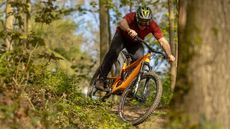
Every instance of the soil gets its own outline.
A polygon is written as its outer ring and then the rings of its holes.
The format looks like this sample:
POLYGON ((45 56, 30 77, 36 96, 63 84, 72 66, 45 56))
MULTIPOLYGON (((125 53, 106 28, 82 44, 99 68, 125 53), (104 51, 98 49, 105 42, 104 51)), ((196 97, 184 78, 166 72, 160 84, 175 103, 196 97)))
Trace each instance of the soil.
MULTIPOLYGON (((168 120, 168 110, 166 109, 158 109, 152 113, 145 121, 138 125, 132 127, 134 128, 131 129, 165 129, 165 125, 167 124, 168 120)), ((113 106, 112 111, 113 112, 117 114, 118 114, 118 108, 117 106, 113 106)))

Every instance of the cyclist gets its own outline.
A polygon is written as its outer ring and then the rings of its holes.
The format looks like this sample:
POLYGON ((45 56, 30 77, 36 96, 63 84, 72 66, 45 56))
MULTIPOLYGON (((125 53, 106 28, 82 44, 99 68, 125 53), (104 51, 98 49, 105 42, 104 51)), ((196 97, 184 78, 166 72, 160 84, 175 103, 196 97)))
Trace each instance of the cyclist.
POLYGON ((162 33, 160 29, 154 20, 152 20, 152 13, 151 9, 147 6, 139 6, 139 7, 136 12, 132 12, 125 15, 121 21, 119 23, 115 34, 112 40, 109 50, 106 54, 102 63, 100 67, 99 79, 96 82, 96 88, 100 90, 108 90, 105 86, 105 80, 108 74, 111 69, 113 64, 117 59, 119 54, 122 49, 126 48, 128 52, 134 55, 134 59, 138 59, 144 55, 144 48, 142 44, 143 43, 137 42, 139 41, 134 40, 136 36, 141 37, 139 38, 144 39, 144 37, 150 33, 152 33, 156 39, 157 39, 167 55, 169 61, 174 61, 175 59, 171 52, 170 46, 167 40, 164 38, 162 33))

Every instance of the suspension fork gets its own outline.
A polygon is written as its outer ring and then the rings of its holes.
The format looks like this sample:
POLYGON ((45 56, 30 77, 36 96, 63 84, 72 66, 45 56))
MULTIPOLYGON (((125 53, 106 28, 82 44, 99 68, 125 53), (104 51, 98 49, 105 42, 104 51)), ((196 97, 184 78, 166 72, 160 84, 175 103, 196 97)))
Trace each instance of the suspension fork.
MULTIPOLYGON (((142 65, 142 67, 138 75, 134 85, 134 96, 138 97, 136 95, 139 87, 139 83, 141 79, 141 76, 146 72, 148 72, 152 70, 152 69, 148 62, 144 62, 142 65), (147 66, 147 71, 146 69, 147 66)), ((140 98, 144 100, 146 97, 148 92, 149 86, 148 88, 148 83, 149 79, 147 78, 144 85, 143 98, 140 98)))
POLYGON ((139 73, 135 82, 134 89, 134 95, 136 96, 138 88, 139 88, 139 82, 141 77, 140 73, 139 73))
POLYGON ((139 88, 139 83, 142 75, 144 71, 144 63, 142 63, 141 69, 138 75, 134 85, 134 95, 136 96, 138 88, 139 88))
MULTIPOLYGON (((144 86, 144 96, 146 97, 147 94, 149 90, 148 81, 149 83, 149 78, 146 78, 146 80, 144 86)), ((150 66, 149 62, 145 62, 144 65, 145 67, 146 65, 147 69, 148 70, 144 69, 145 72, 149 72, 152 71, 152 67, 150 66)))

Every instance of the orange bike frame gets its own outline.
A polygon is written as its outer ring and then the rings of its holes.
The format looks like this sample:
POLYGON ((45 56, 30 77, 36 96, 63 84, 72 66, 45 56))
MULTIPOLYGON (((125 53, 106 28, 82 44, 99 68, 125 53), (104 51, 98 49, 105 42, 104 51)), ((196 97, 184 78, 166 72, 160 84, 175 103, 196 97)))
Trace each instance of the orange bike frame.
POLYGON ((120 73, 125 72, 126 72, 131 69, 133 69, 133 70, 128 76, 125 80, 122 80, 121 74, 119 74, 121 75, 117 77, 113 77, 109 79, 113 79, 115 80, 113 84, 112 85, 112 93, 114 93, 121 90, 122 92, 126 87, 130 86, 129 85, 139 73, 141 69, 143 62, 150 62, 150 55, 151 57, 150 53, 147 53, 147 54, 140 58, 134 62, 127 66, 126 66, 125 62, 123 67, 120 73))

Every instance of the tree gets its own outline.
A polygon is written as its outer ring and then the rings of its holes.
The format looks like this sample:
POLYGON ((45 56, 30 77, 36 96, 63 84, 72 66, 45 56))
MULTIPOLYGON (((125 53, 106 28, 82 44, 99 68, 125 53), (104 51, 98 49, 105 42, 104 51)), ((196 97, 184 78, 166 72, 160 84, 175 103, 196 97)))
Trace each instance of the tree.
MULTIPOLYGON (((168 0, 168 4, 169 20, 169 41, 171 48, 172 52, 176 59, 177 59, 177 51, 178 45, 174 40, 174 18, 175 20, 174 15, 174 13, 173 0, 168 0)), ((174 61, 171 65, 170 71, 171 89, 173 91, 175 86, 176 80, 177 65, 177 61, 174 61)))
POLYGON ((26 32, 26 33, 30 31, 31 28, 30 23, 30 17, 31 5, 31 1, 30 0, 26 0, 25 3, 25 5, 26 9, 25 7, 24 21, 24 32, 26 32))
MULTIPOLYGON (((12 31, 13 31, 14 16, 13 15, 13 7, 12 7, 10 2, 12 2, 15 0, 7 0, 6 4, 6 8, 5 13, 6 13, 5 26, 7 32, 12 31)), ((12 42, 11 40, 10 42, 10 38, 8 35, 5 40, 6 50, 11 50, 13 49, 12 42)))
POLYGON ((108 49, 110 40, 110 34, 109 19, 108 7, 106 7, 107 1, 103 0, 99 0, 100 10, 100 15, 99 13, 100 17, 100 59, 101 65, 104 56, 108 49))
MULTIPOLYGON (((179 107, 184 108, 185 111, 190 114, 193 121, 195 123, 202 120, 206 120, 212 124, 215 123, 219 124, 227 129, 230 127, 230 116, 228 115, 230 111, 230 99, 228 99, 230 95, 229 85, 230 83, 230 75, 229 77, 230 69, 229 61, 230 53, 229 49, 230 47, 230 43, 228 38, 230 29, 229 23, 230 17, 228 13, 230 9, 228 0, 220 0, 216 1, 204 0, 180 0, 179 25, 179 46, 178 77, 177 88, 182 88, 184 92, 183 96, 179 96, 181 101, 177 99, 177 103, 179 101, 179 107)), ((177 94, 183 92, 177 92, 177 94)))

